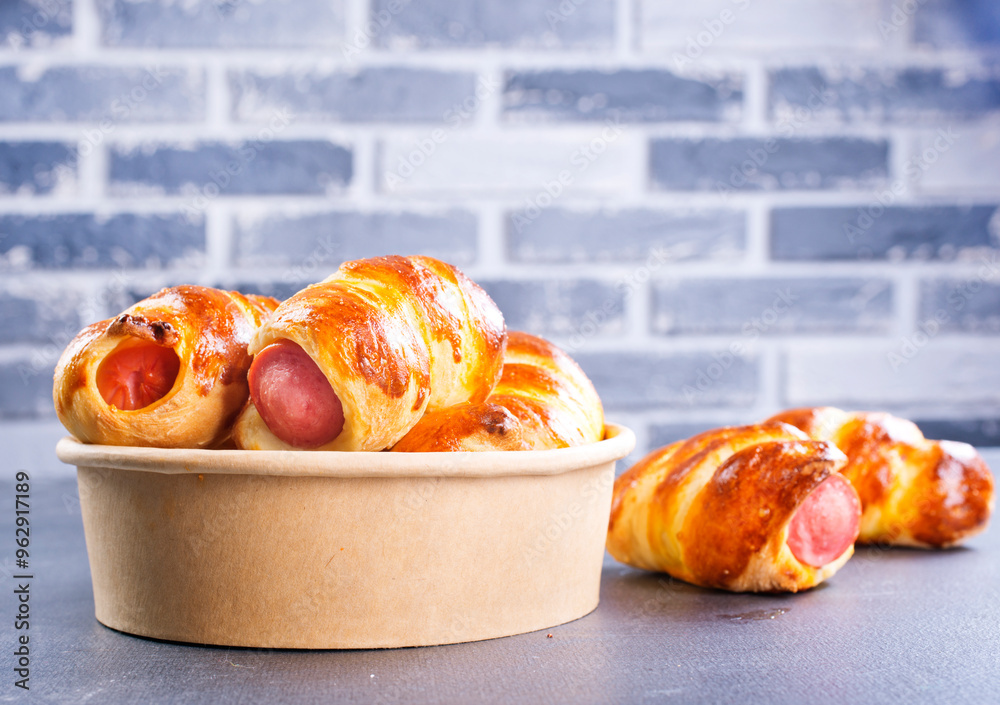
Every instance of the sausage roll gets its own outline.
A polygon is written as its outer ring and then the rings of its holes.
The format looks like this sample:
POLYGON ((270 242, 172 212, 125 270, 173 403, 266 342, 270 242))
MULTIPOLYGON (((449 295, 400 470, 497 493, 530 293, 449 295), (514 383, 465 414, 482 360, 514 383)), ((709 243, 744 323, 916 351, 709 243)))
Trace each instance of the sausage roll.
POLYGON ((539 450, 572 446, 595 442, 603 438, 604 430, 603 408, 599 396, 587 376, 566 353, 542 338, 521 332, 510 332, 501 379, 490 397, 483 403, 458 405, 427 413, 392 450, 406 452, 510 450, 539 450))
POLYGON ((260 325, 279 303, 274 299, 198 286, 181 286, 164 289, 130 307, 118 317, 92 324, 79 333, 64 350, 55 370, 53 396, 56 412, 63 425, 81 441, 98 444, 186 448, 212 447, 228 439, 233 421, 248 398, 247 374, 251 361, 247 346, 260 325))
POLYGON ((716 429, 672 444, 650 454, 615 480, 607 548, 617 560, 643 569, 667 572, 674 577, 701 586, 737 591, 794 592, 812 587, 833 575, 851 556, 859 525, 860 503, 852 486, 837 472, 847 460, 832 443, 810 440, 798 429, 774 422, 757 425, 716 429))
POLYGON ((985 462, 972 446, 964 443, 927 440, 914 423, 885 413, 847 412, 831 407, 791 409, 771 418, 800 428, 813 439, 831 441, 847 455, 848 461, 843 473, 859 493, 863 509, 859 542, 935 548, 955 545, 985 529, 994 506, 993 477, 985 462))
POLYGON ((338 271, 322 282, 310 286, 285 301, 258 332, 249 349, 255 356, 249 375, 251 400, 237 421, 234 436, 238 447, 246 449, 301 449, 376 451, 391 447, 411 429, 426 412, 463 402, 480 403, 489 396, 500 376, 507 337, 502 315, 488 295, 455 267, 431 258, 390 256, 344 263, 338 271))

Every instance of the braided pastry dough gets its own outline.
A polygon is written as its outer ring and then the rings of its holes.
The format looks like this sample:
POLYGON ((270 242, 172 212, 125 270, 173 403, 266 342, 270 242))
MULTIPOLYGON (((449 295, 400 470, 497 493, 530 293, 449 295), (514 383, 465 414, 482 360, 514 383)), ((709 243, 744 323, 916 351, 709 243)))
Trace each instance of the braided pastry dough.
POLYGON ((759 425, 716 429, 673 444, 649 454, 615 481, 607 548, 617 560, 643 569, 664 571, 677 578, 698 585, 735 591, 796 591, 812 587, 834 574, 851 557, 861 509, 855 492, 837 473, 847 459, 832 443, 808 440, 804 433, 779 422, 759 425))
POLYGON ((481 403, 490 394, 500 376, 507 337, 502 315, 488 295, 455 267, 432 258, 391 256, 343 263, 335 274, 287 299, 258 332, 249 349, 256 357, 250 374, 252 399, 238 420, 233 434, 240 449, 309 449, 377 452, 396 443, 426 412, 463 402, 481 403))
POLYGON ((973 447, 965 443, 927 440, 914 423, 885 413, 846 412, 831 406, 788 410, 770 419, 788 423, 802 430, 812 438, 833 442, 847 455, 848 463, 842 472, 859 493, 863 509, 859 542, 942 548, 957 544, 985 529, 994 506, 993 479, 988 467, 973 447))
POLYGON ((515 450, 541 450, 586 444, 602 440, 604 432, 603 408, 593 385, 576 363, 560 349, 542 338, 521 332, 510 332, 508 338, 502 376, 493 393, 485 402, 477 404, 466 403, 427 413, 391 450, 406 452, 515 450))
POLYGON ((79 333, 63 352, 55 370, 53 396, 57 417, 72 434, 86 443, 183 448, 210 447, 227 440, 232 423, 248 397, 247 372, 252 360, 246 348, 260 324, 279 303, 274 299, 198 286, 181 286, 162 290, 130 307, 116 318, 92 324, 79 333))

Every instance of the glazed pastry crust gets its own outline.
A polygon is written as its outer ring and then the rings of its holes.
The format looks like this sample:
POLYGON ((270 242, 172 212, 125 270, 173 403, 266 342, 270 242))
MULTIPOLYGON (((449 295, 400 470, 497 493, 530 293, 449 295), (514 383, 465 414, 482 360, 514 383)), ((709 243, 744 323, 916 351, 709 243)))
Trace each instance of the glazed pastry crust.
POLYGON ((808 440, 804 433, 782 423, 766 423, 761 425, 715 429, 672 444, 650 454, 615 480, 607 549, 617 560, 643 569, 667 572, 674 577, 701 586, 740 592, 797 591, 813 587, 834 574, 853 555, 853 546, 821 569, 799 563, 787 545, 788 525, 797 508, 817 486, 847 460, 831 443, 808 440))
POLYGON ((859 493, 863 510, 859 542, 932 548, 956 545, 986 529, 994 504, 994 482, 989 468, 972 446, 964 443, 927 440, 913 422, 886 413, 870 412, 848 412, 832 407, 815 407, 788 410, 771 418, 794 425, 814 439, 832 441, 848 456, 848 462, 843 473, 859 493))
POLYGON ((603 408, 599 396, 587 376, 567 354, 544 339, 522 332, 510 332, 508 338, 502 376, 493 393, 484 403, 457 405, 426 414, 392 450, 404 452, 512 450, 540 450, 581 445, 602 440, 604 432, 603 408))
POLYGON ((247 373, 251 359, 246 349, 257 328, 278 304, 275 299, 197 286, 181 286, 165 289, 125 310, 119 317, 92 324, 79 333, 63 352, 55 370, 53 392, 54 407, 61 422, 80 441, 97 444, 181 448, 211 447, 223 443, 229 436, 232 421, 248 398, 247 373), (133 345, 139 340, 174 349, 181 365, 174 385, 164 397, 141 409, 123 411, 105 402, 97 387, 97 371, 104 358, 121 346, 133 345))
MULTIPOLYGON (((257 334, 249 349, 255 355, 268 345, 285 338, 298 344, 322 370, 343 405, 344 426, 337 438, 316 450, 377 451, 394 445, 426 412, 463 402, 482 403, 489 395, 500 377, 507 338, 502 314, 486 293, 457 269, 433 258, 391 256, 344 263, 333 275, 286 300, 257 334)), ((242 449, 294 449, 270 432, 251 400, 237 421, 233 436, 242 449)))

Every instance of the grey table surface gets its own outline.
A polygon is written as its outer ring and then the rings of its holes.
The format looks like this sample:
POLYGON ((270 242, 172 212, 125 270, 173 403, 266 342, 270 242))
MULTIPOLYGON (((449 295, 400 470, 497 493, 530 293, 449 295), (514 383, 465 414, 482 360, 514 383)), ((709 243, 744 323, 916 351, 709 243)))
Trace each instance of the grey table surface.
MULTIPOLYGON (((539 632, 477 643, 377 651, 291 651, 201 647, 152 641, 103 628, 94 618, 91 586, 75 480, 55 480, 32 484, 31 689, 27 693, 13 686, 15 581, 5 572, 0 633, 0 697, 4 702, 101 703, 357 702, 374 703, 578 703, 582 702, 775 703, 1000 703, 1000 531, 995 528, 960 549, 935 552, 863 549, 826 585, 794 596, 737 595, 701 589, 606 560, 599 609, 580 620, 539 632)), ((0 561, 9 570, 13 556, 13 485, 1 482, 0 561)))

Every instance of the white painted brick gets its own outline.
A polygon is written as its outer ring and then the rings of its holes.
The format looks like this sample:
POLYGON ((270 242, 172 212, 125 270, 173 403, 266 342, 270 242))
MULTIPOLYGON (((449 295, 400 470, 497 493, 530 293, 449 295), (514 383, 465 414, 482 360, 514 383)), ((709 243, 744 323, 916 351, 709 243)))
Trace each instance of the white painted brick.
POLYGON ((940 191, 972 189, 1000 189, 1000 125, 977 129, 959 125, 921 133, 915 141, 916 145, 905 167, 922 189, 929 191, 940 191))
POLYGON ((724 49, 841 48, 875 49, 882 45, 878 22, 882 17, 882 3, 869 0, 702 0, 698 2, 664 2, 660 0, 640 0, 638 29, 642 50, 677 49, 682 56, 698 59, 724 49), (690 42, 693 48, 689 54, 684 53, 690 42))
POLYGON ((876 407, 886 405, 953 403, 983 403, 996 405, 1000 399, 1000 342, 977 339, 973 345, 964 340, 922 337, 917 334, 908 336, 909 346, 901 339, 872 344, 865 349, 845 349, 831 344, 798 346, 787 355, 786 401, 791 406, 821 404, 876 407))
POLYGON ((641 188, 645 167, 644 143, 639 135, 630 134, 627 126, 611 141, 601 135, 613 135, 606 125, 595 125, 572 136, 561 133, 544 138, 537 133, 496 138, 450 135, 436 144, 430 136, 390 139, 382 143, 382 159, 378 173, 380 189, 390 194, 483 192, 491 195, 500 192, 524 194, 532 198, 545 193, 547 183, 558 182, 561 174, 569 182, 563 193, 590 192, 630 193, 641 188), (407 166, 421 162, 424 152, 430 152, 426 159, 410 170, 407 166))

